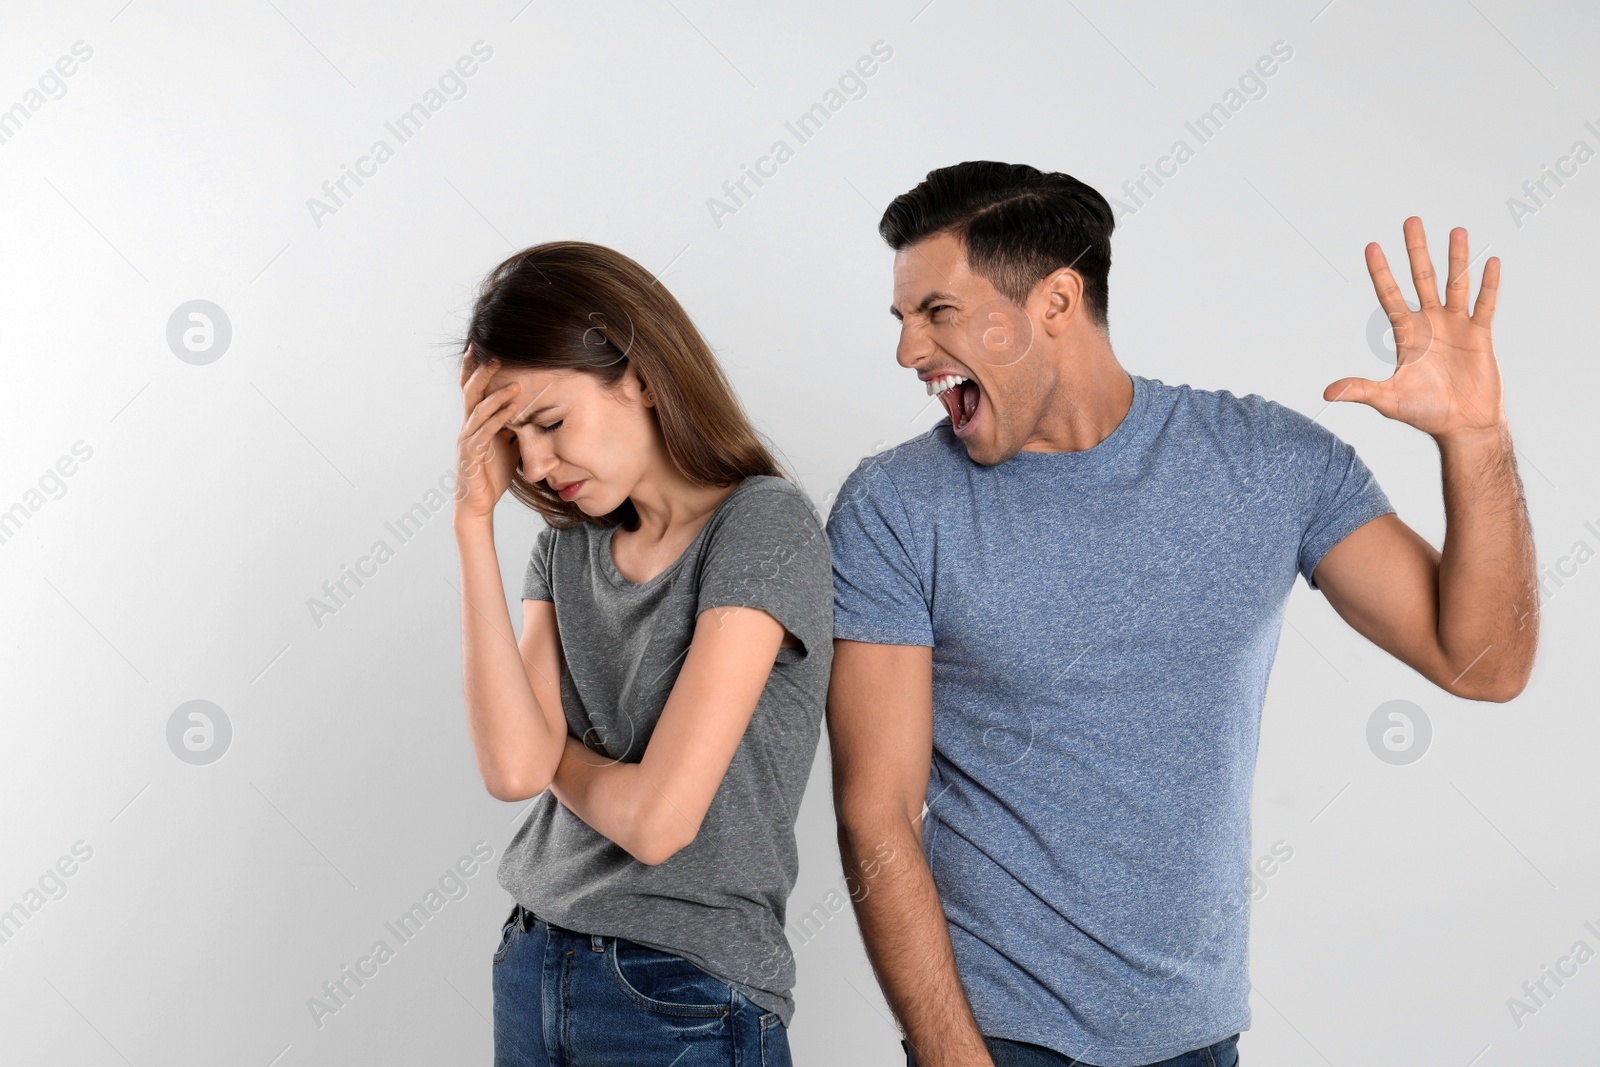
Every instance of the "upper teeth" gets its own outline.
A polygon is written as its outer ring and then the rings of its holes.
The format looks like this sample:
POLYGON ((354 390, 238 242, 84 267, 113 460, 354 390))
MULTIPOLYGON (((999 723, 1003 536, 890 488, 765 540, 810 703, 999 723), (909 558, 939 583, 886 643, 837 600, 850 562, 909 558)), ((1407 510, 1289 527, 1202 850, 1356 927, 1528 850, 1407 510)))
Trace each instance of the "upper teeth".
POLYGON ((931 396, 939 395, 951 388, 968 380, 967 378, 957 375, 948 375, 931 379, 926 382, 927 394, 931 396))

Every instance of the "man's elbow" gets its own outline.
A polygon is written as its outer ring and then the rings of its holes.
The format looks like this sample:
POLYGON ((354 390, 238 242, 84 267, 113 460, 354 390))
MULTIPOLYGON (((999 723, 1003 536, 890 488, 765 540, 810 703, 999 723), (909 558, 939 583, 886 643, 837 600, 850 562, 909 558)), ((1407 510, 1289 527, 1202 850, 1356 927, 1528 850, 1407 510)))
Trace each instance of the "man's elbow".
POLYGON ((876 849, 889 840, 901 841, 908 837, 915 839, 919 838, 921 817, 920 803, 914 815, 910 801, 897 796, 856 797, 849 800, 836 798, 835 811, 838 842, 844 855, 863 855, 876 849))
POLYGON ((1524 692, 1530 680, 1532 660, 1515 671, 1504 671, 1491 675, 1486 672, 1474 678, 1463 675, 1449 682, 1437 682, 1443 689, 1460 698, 1483 702, 1506 703, 1513 700, 1524 692))
POLYGON ((1507 680, 1499 681, 1485 687, 1470 699, 1489 702, 1506 703, 1516 698, 1525 690, 1529 679, 1526 673, 1507 680))

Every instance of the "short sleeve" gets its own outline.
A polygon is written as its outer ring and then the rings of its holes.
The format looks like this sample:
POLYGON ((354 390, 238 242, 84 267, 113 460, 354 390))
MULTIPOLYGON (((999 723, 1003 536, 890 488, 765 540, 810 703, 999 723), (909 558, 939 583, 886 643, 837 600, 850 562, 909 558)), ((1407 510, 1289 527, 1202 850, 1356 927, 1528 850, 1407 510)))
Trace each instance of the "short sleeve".
POLYGON ((796 660, 810 653, 817 643, 831 640, 830 567, 828 544, 818 513, 803 490, 789 483, 750 490, 713 532, 702 553, 695 614, 717 607, 741 606, 761 609, 776 619, 804 645, 794 651, 796 660))
POLYGON ((833 559, 834 637, 872 643, 934 646, 930 606, 914 558, 910 522, 893 481, 869 458, 847 477, 832 508, 827 527, 833 559))
POLYGON ((1296 566, 1310 588, 1317 589, 1312 574, 1326 553, 1356 529, 1377 517, 1394 511, 1388 498, 1354 448, 1331 431, 1296 411, 1281 409, 1290 416, 1290 432, 1300 438, 1295 447, 1307 457, 1303 468, 1308 484, 1303 487, 1300 544, 1296 566))
POLYGON ((536 538, 524 575, 522 599, 553 601, 550 577, 550 564, 557 528, 546 525, 536 538))

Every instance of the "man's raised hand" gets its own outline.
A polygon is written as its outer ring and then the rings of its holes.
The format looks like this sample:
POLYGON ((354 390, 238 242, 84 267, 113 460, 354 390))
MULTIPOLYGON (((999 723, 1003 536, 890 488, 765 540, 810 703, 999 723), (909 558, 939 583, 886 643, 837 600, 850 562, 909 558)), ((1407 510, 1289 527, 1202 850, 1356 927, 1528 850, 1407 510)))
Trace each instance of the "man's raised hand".
POLYGON ((1500 260, 1491 256, 1484 266, 1476 302, 1470 316, 1467 307, 1470 286, 1467 230, 1459 226, 1450 232, 1445 302, 1442 306, 1421 220, 1413 215, 1402 226, 1420 308, 1411 311, 1377 241, 1366 246, 1366 260, 1378 298, 1394 327, 1398 363, 1392 376, 1383 382, 1349 376, 1332 383, 1324 390, 1324 400, 1364 402, 1389 418, 1407 423, 1437 438, 1500 432, 1504 424, 1501 379, 1490 336, 1500 276, 1500 260))

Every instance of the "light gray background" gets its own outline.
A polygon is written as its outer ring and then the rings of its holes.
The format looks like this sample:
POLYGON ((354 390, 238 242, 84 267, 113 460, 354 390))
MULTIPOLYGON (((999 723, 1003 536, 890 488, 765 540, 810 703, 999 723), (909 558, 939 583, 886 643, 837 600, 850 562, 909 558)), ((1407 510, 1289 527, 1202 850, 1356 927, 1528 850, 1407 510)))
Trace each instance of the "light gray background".
MULTIPOLYGON (((1251 851, 1293 848, 1252 908, 1253 1026, 1241 1044, 1246 1064, 1578 1064, 1600 1057, 1600 961, 1588 961, 1518 1026, 1507 1003, 1581 940, 1600 950, 1595 785, 1600 736, 1592 685, 1600 518, 1594 462, 1594 257, 1600 160, 1589 161, 1520 226, 1507 202, 1600 126, 1596 11, 1586 4, 1498 0, 1261 2, 1188 8, 1091 0, 1006 6, 955 0, 791 5, 757 12, 701 1, 327 5, 285 0, 213 5, 107 0, 8 6, 0 17, 0 108, 12 107, 80 39, 94 53, 0 148, 4 417, 0 419, 0 510, 21 506, 21 529, 0 545, 3 646, 0 908, 44 900, 0 950, 0 1061, 10 1064, 325 1065, 488 1062, 491 951, 509 901, 486 868, 319 1029, 306 1002, 377 941, 480 838, 499 856, 523 807, 491 800, 477 777, 461 709, 457 560, 446 507, 403 546, 386 529, 450 469, 462 405, 449 352, 480 276, 515 248, 554 238, 614 245, 659 274, 699 323, 753 414, 822 509, 861 457, 927 429, 943 412, 894 360, 890 254, 874 233, 882 207, 936 166, 982 157, 1069 171, 1112 196, 1183 137, 1197 154, 1117 228, 1110 305, 1113 345, 1126 368, 1167 381, 1265 395, 1313 416, 1358 447, 1405 519, 1437 545, 1444 531, 1436 448, 1425 436, 1359 405, 1324 405, 1321 389, 1343 375, 1387 376, 1365 332, 1376 302, 1361 251, 1376 238, 1403 278, 1402 219, 1421 214, 1441 273, 1450 226, 1471 231, 1474 291, 1487 252, 1504 260, 1496 342, 1548 592, 1539 662, 1528 690, 1509 706, 1455 701, 1365 642, 1302 584, 1293 593, 1264 714, 1251 851), (1395 767, 1367 746, 1368 717, 1387 700, 1413 701, 1434 729, 1425 758, 1395 767), (168 718, 196 698, 216 702, 233 728, 224 757, 196 767, 168 749, 168 718), (225 310, 232 344, 207 366, 179 360, 165 340, 169 315, 195 298, 225 310), (806 145, 784 130, 880 39, 894 54, 806 145), (407 144, 384 130, 480 39, 494 54, 407 144), (1207 144, 1185 130, 1281 39, 1294 54, 1207 144), (719 227, 706 202, 782 137, 796 156, 719 227), (381 537, 396 554, 319 628, 306 604, 381 537), (306 203, 382 136, 396 153, 319 227, 306 203), (52 900, 27 895, 76 841, 93 850, 52 900), (45 477, 79 440, 93 453, 57 484, 45 477)), ((800 820, 802 872, 790 909, 822 916, 801 941, 793 1044, 798 1064, 899 1063, 899 1046, 848 910, 826 911, 840 881, 823 744, 800 820)), ((538 520, 507 497, 498 531, 508 598, 514 598, 538 520)))

